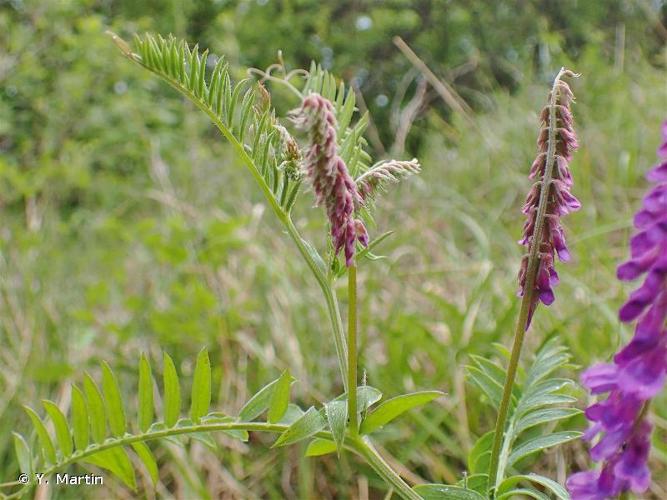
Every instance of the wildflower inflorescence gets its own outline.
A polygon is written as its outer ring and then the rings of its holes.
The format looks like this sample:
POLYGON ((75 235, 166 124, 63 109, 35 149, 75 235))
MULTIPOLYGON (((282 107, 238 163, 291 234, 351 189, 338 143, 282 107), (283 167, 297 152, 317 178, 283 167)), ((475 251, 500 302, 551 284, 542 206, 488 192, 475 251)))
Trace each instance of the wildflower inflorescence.
MULTIPOLYGON (((570 71, 561 69, 549 96, 549 102, 543 109, 540 115, 542 126, 538 138, 538 154, 531 167, 529 178, 537 180, 529 192, 522 211, 527 217, 523 230, 523 236, 519 243, 527 247, 530 253, 536 250, 539 262, 534 280, 532 301, 530 306, 526 328, 529 324, 538 301, 550 306, 555 299, 552 287, 558 283, 558 277, 554 265, 556 253, 561 261, 569 261, 570 255, 566 244, 560 217, 580 208, 580 203, 570 192, 572 180, 568 165, 571 160, 573 152, 578 146, 573 124, 571 105, 574 99, 572 91, 567 83, 560 79, 561 76, 578 76, 570 71), (537 248, 533 249, 535 239, 539 240, 537 248)), ((519 295, 524 296, 529 285, 527 281, 530 256, 526 255, 523 259, 519 275, 519 295)))
POLYGON ((657 150, 661 161, 647 175, 647 179, 655 184, 643 200, 643 208, 635 215, 634 224, 638 232, 630 241, 631 258, 618 268, 617 275, 620 280, 629 281, 645 275, 643 284, 632 293, 618 313, 622 322, 638 321, 633 339, 615 355, 612 363, 594 365, 582 374, 582 383, 594 394, 609 393, 605 400, 592 405, 585 412, 592 424, 584 437, 589 441, 600 435, 600 440, 590 450, 591 459, 602 464, 601 470, 576 473, 569 478, 567 484, 574 500, 610 498, 627 491, 638 493, 646 491, 650 482, 650 474, 647 464, 650 447, 651 426, 646 417, 648 403, 664 386, 667 373, 667 331, 665 327, 667 316, 667 121, 662 125, 663 145, 657 150))
POLYGON ((419 161, 415 158, 409 161, 401 160, 392 160, 382 161, 373 166, 367 171, 358 177, 356 180, 357 189, 365 204, 367 204, 376 196, 378 192, 385 189, 386 184, 393 183, 398 183, 401 179, 420 172, 421 168, 419 161))
POLYGON ((324 204, 330 224, 334 250, 336 254, 343 248, 347 266, 352 265, 358 240, 364 246, 368 246, 368 234, 362 221, 355 217, 355 212, 363 200, 344 162, 337 152, 337 125, 332 102, 318 94, 311 94, 303 99, 301 107, 292 114, 295 123, 309 133, 309 148, 304 159, 306 174, 313 188, 317 204, 324 204))

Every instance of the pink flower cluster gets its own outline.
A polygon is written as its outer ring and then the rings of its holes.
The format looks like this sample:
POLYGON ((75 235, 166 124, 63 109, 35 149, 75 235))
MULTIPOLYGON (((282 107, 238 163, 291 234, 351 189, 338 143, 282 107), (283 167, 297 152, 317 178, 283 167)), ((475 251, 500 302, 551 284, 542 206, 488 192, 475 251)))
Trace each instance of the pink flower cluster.
POLYGON ((318 94, 311 94, 303 99, 300 109, 293 113, 294 120, 298 126, 308 131, 310 145, 304 160, 306 173, 315 193, 317 205, 324 204, 330 224, 334 250, 336 254, 343 248, 347 266, 352 265, 358 240, 363 246, 368 246, 368 234, 363 222, 355 217, 355 210, 362 204, 362 199, 352 178, 344 162, 337 153, 337 124, 332 103, 327 99, 318 94))
MULTIPOLYGON (((538 180, 530 190, 522 210, 527 218, 523 228, 523 238, 518 242, 530 250, 534 242, 534 234, 537 222, 539 202, 543 189, 548 189, 548 195, 544 223, 539 243, 539 266, 534 286, 536 293, 530 306, 528 321, 528 326, 539 300, 549 306, 555 299, 552 287, 558 283, 558 275, 554 267, 555 255, 562 261, 566 261, 570 258, 560 217, 580 208, 580 203, 570 192, 572 180, 568 165, 572 157, 572 153, 578 146, 573 124, 571 109, 573 94, 567 83, 558 79, 552 92, 557 92, 553 101, 550 93, 550 103, 543 108, 540 117, 542 125, 538 138, 538 154, 531 167, 529 178, 538 180), (543 181, 548 162, 553 162, 551 179, 547 184, 543 181), (549 144, 550 128, 554 133, 554 144, 550 151, 549 144), (550 123, 552 106, 556 123, 550 123)), ((528 254, 523 259, 519 275, 519 295, 524 296, 528 267, 528 254)), ((565 71, 565 76, 573 76, 573 72, 565 71)))

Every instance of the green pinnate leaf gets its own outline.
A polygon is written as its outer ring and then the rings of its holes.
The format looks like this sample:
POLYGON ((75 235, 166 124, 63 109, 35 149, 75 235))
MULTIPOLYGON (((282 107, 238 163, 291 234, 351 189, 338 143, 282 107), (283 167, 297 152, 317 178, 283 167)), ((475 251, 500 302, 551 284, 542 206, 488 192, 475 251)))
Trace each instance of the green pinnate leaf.
POLYGON ((150 364, 146 356, 142 354, 140 359, 139 368, 138 399, 138 425, 140 430, 144 432, 149 428, 153 421, 154 413, 154 400, 152 372, 150 364))
POLYGON ((326 423, 320 412, 311 406, 306 412, 287 429, 281 434, 272 447, 277 447, 289 445, 310 437, 325 428, 326 423))
POLYGON ((73 451, 72 437, 70 433, 66 417, 54 402, 47 400, 42 400, 42 403, 54 426, 58 445, 64 458, 69 457, 73 451))
POLYGON ((555 481, 549 478, 536 474, 525 474, 523 475, 516 475, 508 478, 503 481, 498 488, 498 492, 499 498, 511 498, 508 494, 509 490, 520 483, 531 482, 542 486, 548 489, 560 500, 569 500, 570 496, 565 488, 555 481))
POLYGON ((193 381, 191 405, 190 416, 194 423, 199 423, 201 419, 208 411, 211 399, 211 369, 209 357, 206 348, 203 348, 198 355, 194 373, 193 381))
MULTIPOLYGON (((355 109, 355 103, 356 97, 354 92, 348 92, 345 99, 342 109, 337 110, 338 130, 338 134, 342 136, 350 125, 352 117, 354 113, 355 109)), ((344 93, 343 89, 339 90, 339 95, 343 95, 344 93)))
POLYGON ((485 472, 488 470, 490 456, 494 435, 494 431, 492 430, 483 435, 475 442, 468 455, 468 459, 467 463, 469 472, 473 474, 485 472))
POLYGON ((366 417, 361 426, 361 433, 366 434, 371 432, 385 425, 404 413, 414 408, 425 404, 445 394, 440 391, 423 391, 414 393, 402 395, 388 400, 380 405, 366 417))
POLYGON ((498 408, 502 397, 503 386, 482 370, 473 366, 466 366, 466 373, 469 380, 479 389, 485 394, 495 408, 498 408))
POLYGON ((516 488, 518 489, 513 489, 501 495, 496 496, 498 500, 511 500, 511 499, 527 497, 536 499, 537 500, 550 500, 550 496, 540 491, 536 490, 532 488, 516 488))
POLYGON ((108 470, 118 477, 124 484, 133 490, 136 490, 136 478, 133 466, 125 450, 120 447, 116 447, 96 453, 85 458, 84 461, 108 470))
POLYGON ((89 440, 89 423, 88 412, 84 395, 80 389, 77 386, 73 385, 71 399, 72 397, 71 410, 71 423, 74 440, 77 450, 83 450, 88 446, 89 440))
POLYGON ((484 496, 474 490, 466 489, 461 487, 442 484, 423 484, 413 487, 414 491, 420 495, 424 500, 445 500, 449 499, 454 500, 485 500, 484 496))
POLYGON ((102 396, 97 385, 87 372, 84 376, 84 380, 83 384, 91 427, 91 435, 94 443, 100 443, 106 438, 106 422, 104 404, 102 396))
POLYGON ((56 454, 54 446, 43 422, 34 410, 27 406, 23 406, 24 409, 30 418, 36 431, 41 448, 43 456, 47 464, 53 464, 57 463, 56 454))
POLYGON ((530 413, 531 412, 543 407, 554 405, 561 405, 574 403, 578 400, 571 396, 563 394, 537 394, 537 395, 521 400, 521 411, 516 413, 516 417, 519 418, 530 413))
POLYGON ((115 375, 107 363, 103 361, 102 366, 102 383, 104 395, 104 399, 106 404, 106 412, 108 416, 110 428, 113 435, 120 438, 126 432, 126 419, 122 401, 121 393, 115 375))
POLYGON ((569 361, 570 356, 565 347, 557 344, 558 339, 555 337, 546 342, 537 354, 534 362, 531 366, 526 376, 525 386, 530 387, 539 382, 564 365, 569 361))
POLYGON ((513 450, 508 459, 508 466, 513 466, 516 462, 529 455, 545 449, 571 441, 580 437, 583 433, 572 431, 563 431, 538 437, 522 443, 513 450))
POLYGON ((544 380, 529 387, 527 387, 518 405, 517 412, 523 411, 522 402, 524 400, 530 400, 558 392, 566 387, 574 385, 572 380, 561 378, 551 378, 553 379, 544 380))
POLYGON ((560 420, 572 417, 582 413, 578 408, 543 408, 529 413, 523 417, 519 419, 515 427, 514 432, 515 436, 519 436, 523 432, 528 429, 535 426, 560 420))
POLYGON ((157 464, 152 452, 144 442, 136 442, 131 445, 133 449, 141 461, 144 465, 152 481, 153 485, 155 485, 159 478, 159 473, 157 464))
MULTIPOLYGON (((358 411, 362 413, 366 412, 369 408, 379 401, 380 401, 382 397, 382 393, 377 389, 371 386, 364 385, 357 388, 357 395, 358 411)), ((339 399, 345 399, 347 395, 343 394, 339 399)))
POLYGON ((163 381, 164 389, 163 404, 164 422, 167 427, 173 427, 177 422, 180 414, 181 404, 181 395, 179 378, 175 366, 171 357, 165 351, 163 365, 163 381))
POLYGON ((282 419, 286 412, 289 404, 290 386, 293 380, 288 370, 285 370, 278 379, 273 387, 268 410, 268 421, 271 423, 277 423, 282 419))
POLYGON ((290 425, 303 415, 304 412, 299 406, 289 403, 286 412, 279 422, 283 424, 290 425))
MULTIPOLYGON (((486 358, 472 354, 470 357, 476 367, 487 375, 492 380, 495 382, 495 386, 503 387, 505 382, 505 377, 506 373, 505 368, 486 358)), ((512 402, 515 403, 521 395, 521 387, 516 383, 512 392, 512 402)), ((501 351, 500 355, 503 355, 501 351)))
POLYGON ((253 420, 260 416, 270 405, 275 387, 279 379, 276 379, 265 386, 252 396, 239 412, 239 420, 248 422, 253 420))
POLYGON ((477 492, 482 494, 486 493, 488 485, 488 473, 474 473, 469 475, 465 475, 456 485, 469 490, 473 490, 477 492))
POLYGON ((347 400, 334 400, 325 404, 324 408, 325 414, 339 455, 342 448, 344 440, 347 423, 347 400))
POLYGON ((196 45, 191 52, 191 56, 189 61, 190 75, 189 73, 188 84, 189 88, 195 96, 197 96, 198 88, 198 80, 200 72, 200 66, 199 49, 197 45, 196 45))
POLYGON ((20 471, 27 474, 31 475, 33 470, 32 463, 32 456, 30 448, 22 435, 12 431, 15 453, 16 453, 20 471))
MULTIPOLYGON (((527 482, 518 480, 511 483, 503 483, 507 471, 520 472, 516 470, 522 459, 551 447, 565 443, 579 437, 579 432, 564 431, 540 435, 537 426, 556 422, 579 414, 580 410, 561 406, 577 401, 574 397, 560 392, 574 384, 571 380, 552 376, 554 372, 568 364, 569 355, 564 347, 558 345, 555 337, 543 345, 536 355, 533 363, 523 376, 519 375, 517 383, 518 390, 513 393, 519 398, 516 404, 510 406, 509 416, 498 462, 498 474, 494 476, 494 484, 489 484, 490 488, 498 492, 498 498, 513 498, 522 494, 536 498, 543 498, 544 494, 537 489, 523 485, 518 489, 512 489, 520 482, 527 482), (521 440, 517 439, 528 429, 532 429, 527 438, 521 440), (500 484, 504 485, 504 491, 499 488, 500 484)), ((478 464, 483 465, 488 461, 480 456, 478 464)))
POLYGON ((329 454, 337 451, 337 447, 336 443, 330 440, 320 438, 316 438, 311 441, 307 447, 305 455, 309 457, 315 457, 329 454))

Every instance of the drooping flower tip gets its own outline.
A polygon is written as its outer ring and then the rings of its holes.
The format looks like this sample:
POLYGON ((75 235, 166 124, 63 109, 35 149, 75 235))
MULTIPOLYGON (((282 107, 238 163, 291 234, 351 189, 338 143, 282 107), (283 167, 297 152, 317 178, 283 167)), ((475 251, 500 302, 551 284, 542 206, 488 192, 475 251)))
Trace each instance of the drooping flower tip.
POLYGON ((374 198, 378 191, 383 190, 387 184, 393 183, 397 183, 401 180, 411 175, 418 174, 421 170, 421 166, 417 158, 410 160, 390 160, 382 161, 374 165, 356 179, 357 187, 361 196, 365 203, 374 198))
MULTIPOLYGON (((535 292, 529 312, 528 326, 538 301, 546 305, 553 303, 555 299, 553 288, 558 282, 558 276, 555 270, 554 261, 556 256, 562 261, 567 261, 571 258, 559 217, 580 209, 580 203, 570 192, 573 182, 569 168, 572 152, 579 146, 573 126, 571 107, 574 97, 569 85, 559 78, 563 76, 578 76, 569 70, 562 70, 557 78, 549 95, 549 101, 540 114, 541 128, 537 138, 538 153, 530 168, 529 178, 537 181, 529 191, 522 210, 526 217, 523 229, 523 235, 519 243, 527 248, 529 254, 535 252, 540 261, 533 286, 535 292), (536 239, 535 231, 539 225, 541 232, 536 239), (539 216, 544 217, 541 226, 537 220, 539 216), (533 244, 539 245, 533 250, 533 244)), ((525 295, 528 275, 528 264, 530 259, 524 257, 519 274, 519 295, 525 295)))
POLYGON ((306 175, 310 182, 314 192, 317 204, 325 206, 330 225, 331 234, 335 253, 344 250, 347 267, 353 264, 357 240, 364 246, 368 246, 368 234, 362 221, 355 218, 355 210, 362 204, 362 199, 344 161, 337 153, 337 125, 333 104, 321 95, 313 93, 304 98, 300 108, 292 112, 291 116, 296 125, 308 132, 310 145, 304 160, 306 175))

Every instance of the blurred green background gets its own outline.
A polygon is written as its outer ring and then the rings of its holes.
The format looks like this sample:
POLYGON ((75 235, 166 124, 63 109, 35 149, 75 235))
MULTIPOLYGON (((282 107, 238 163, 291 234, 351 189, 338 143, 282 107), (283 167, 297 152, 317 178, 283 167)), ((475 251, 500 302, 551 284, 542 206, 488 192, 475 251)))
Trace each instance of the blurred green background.
MULTIPOLYGON (((167 87, 123 59, 104 32, 109 28, 128 39, 136 32, 172 33, 227 57, 239 78, 248 66, 264 68, 277 60, 279 49, 289 68, 307 67, 314 59, 353 85, 373 120, 367 136, 374 156, 420 157, 424 173, 392 190, 379 203, 371 238, 389 229, 396 231, 379 249, 386 259, 366 263, 360 271, 362 361, 369 383, 389 395, 416 389, 442 389, 449 397, 388 427, 381 443, 405 468, 408 479, 453 482, 465 471, 465 455, 476 438, 491 428, 495 417, 481 394, 466 383, 463 368, 469 352, 492 355, 492 342, 509 344, 517 307, 515 279, 520 259, 521 203, 530 183, 526 176, 535 153, 538 119, 552 77, 562 64, 584 74, 572 85, 578 100, 574 111, 581 147, 571 166, 583 210, 565 219, 574 262, 558 267, 562 279, 554 306, 538 311, 528 342, 528 353, 547 335, 557 333, 573 353, 577 366, 608 358, 633 332, 618 324, 616 311, 632 287, 615 281, 615 266, 626 257, 632 216, 646 187, 643 174, 655 160, 661 121, 667 117, 667 6, 663 0, 336 1, 288 0, 224 1, 0 0, 0 482, 13 481, 18 471, 9 430, 28 431, 29 423, 19 406, 47 397, 67 408, 70 384, 105 360, 116 370, 132 406, 139 354, 147 351, 158 366, 164 348, 187 376, 202 344, 211 350, 219 409, 236 413, 248 396, 288 366, 297 380, 296 399, 311 405, 341 391, 324 305, 317 288, 241 166, 204 117, 167 87), (455 113, 392 41, 399 35, 466 106, 455 113)), ((145 476, 137 494, 109 479, 102 490, 37 490, 39 498, 351 498, 382 498, 384 487, 353 458, 304 459, 300 449, 268 450, 269 439, 254 436, 248 445, 217 436, 221 448, 215 453, 196 442, 182 448, 166 443, 157 449, 162 479, 154 492, 145 476)), ((667 498, 667 398, 663 395, 654 406, 653 486, 645 498, 667 498)), ((585 467, 584 445, 578 443, 548 454, 536 466, 562 482, 569 467, 585 467)), ((326 241, 322 214, 305 195, 295 210, 296 223, 320 246, 326 241)), ((281 112, 297 104, 278 94, 275 103, 281 112)))

